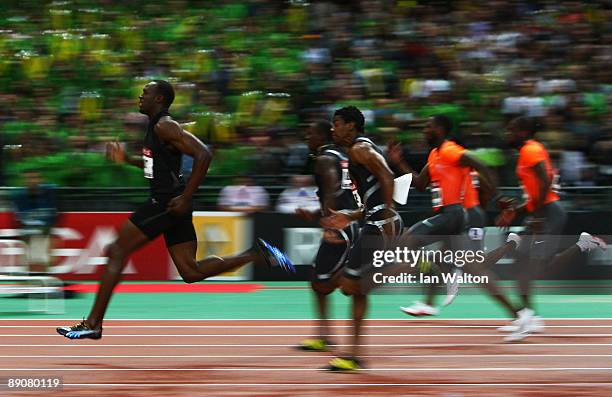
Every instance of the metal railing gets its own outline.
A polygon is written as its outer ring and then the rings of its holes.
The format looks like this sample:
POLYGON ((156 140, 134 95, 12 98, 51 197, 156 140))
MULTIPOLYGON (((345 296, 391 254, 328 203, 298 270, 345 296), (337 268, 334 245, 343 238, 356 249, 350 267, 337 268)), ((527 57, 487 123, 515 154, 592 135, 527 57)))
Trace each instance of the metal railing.
MULTIPOLYGON (((146 200, 149 194, 148 188, 136 188, 126 187, 104 188, 58 187, 57 190, 59 211, 131 211, 139 204, 146 200)), ((594 187, 564 187, 561 192, 562 203, 567 209, 575 211, 585 211, 608 210, 612 209, 612 186, 598 186, 594 187)), ((194 210, 217 210, 217 203, 220 191, 234 179, 231 175, 227 177, 209 177, 199 189, 194 198, 194 210)), ((270 196, 270 202, 273 206, 284 189, 290 187, 284 175, 276 176, 263 176, 255 178, 255 183, 265 188, 270 196)), ((428 192, 420 192, 413 188, 405 208, 414 209, 430 209, 430 196, 428 192)), ((16 188, 6 187, 0 189, 0 211, 10 211, 12 207, 11 200, 11 192, 16 188)), ((499 189, 503 194, 521 199, 522 189, 515 187, 503 187, 499 189)))

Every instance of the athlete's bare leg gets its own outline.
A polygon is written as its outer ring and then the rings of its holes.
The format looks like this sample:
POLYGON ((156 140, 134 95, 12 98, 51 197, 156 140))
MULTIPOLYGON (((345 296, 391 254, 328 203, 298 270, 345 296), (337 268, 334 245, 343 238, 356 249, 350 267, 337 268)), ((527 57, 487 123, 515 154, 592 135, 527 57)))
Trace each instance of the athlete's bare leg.
POLYGON ((532 280, 536 273, 535 267, 539 266, 539 260, 533 260, 528 257, 522 257, 516 259, 517 267, 519 272, 517 282, 522 305, 523 308, 531 308, 530 292, 532 280))
POLYGON ((196 256, 197 244, 195 241, 180 243, 167 248, 177 269, 183 280, 187 283, 194 283, 240 267, 254 261, 258 260, 259 256, 255 250, 250 249, 238 255, 223 258, 214 256, 198 261, 195 260, 196 256))
POLYGON ((531 300, 531 290, 532 280, 539 278, 543 270, 544 266, 548 269, 554 269, 558 270, 560 267, 568 265, 574 257, 580 253, 580 248, 574 244, 572 246, 551 258, 549 262, 545 265, 545 259, 536 258, 528 259, 524 259, 520 262, 525 266, 520 266, 521 272, 519 279, 519 288, 523 306, 527 308, 532 308, 533 303, 531 300))
POLYGON ((352 297, 352 309, 353 331, 352 343, 350 355, 355 358, 359 358, 361 335, 361 327, 367 308, 367 295, 362 290, 360 280, 344 277, 340 281, 341 288, 343 293, 352 297))
POLYGON ((129 220, 124 223, 116 241, 107 248, 108 262, 104 270, 94 304, 89 315, 86 320, 86 324, 92 329, 100 328, 114 288, 118 283, 121 278, 122 272, 125 267, 129 255, 150 241, 148 237, 129 220))
MULTIPOLYGON (((436 283, 432 282, 428 284, 427 285, 427 292, 426 299, 425 303, 428 305, 433 307, 435 304, 435 300, 436 290, 443 285, 441 284, 443 283, 436 283)), ((430 276, 433 273, 429 273, 430 276)))
POLYGON ((517 244, 513 241, 508 241, 501 246, 493 250, 486 254, 484 259, 482 263, 482 268, 489 268, 494 265, 506 255, 516 250, 517 244))
POLYGON ((481 287, 485 289, 494 300, 495 300, 508 311, 511 316, 517 317, 517 309, 502 292, 498 284, 498 278, 496 274, 488 269, 483 263, 470 263, 465 265, 465 267, 472 275, 486 277, 490 282, 481 284, 481 287))
MULTIPOLYGON (((498 278, 496 274, 488 269, 484 263, 466 263, 464 268, 472 275, 486 277, 490 282, 481 284, 481 287, 485 289, 491 297, 507 310, 511 316, 516 317, 517 315, 517 310, 507 297, 503 294, 498 284, 498 278)), ((441 285, 436 283, 431 283, 427 286, 428 290, 426 304, 433 307, 435 303, 435 290, 441 285)), ((498 251, 493 256, 497 256, 507 249, 500 250, 498 247, 498 251)), ((434 274, 436 269, 435 267, 430 270, 430 274, 434 274)))
POLYGON ((572 244, 572 246, 558 254, 553 257, 551 262, 545 267, 558 270, 561 268, 571 264, 573 259, 575 259, 575 256, 579 255, 581 252, 580 248, 576 244, 572 244))
POLYGON ((361 340, 361 330, 363 321, 367 308, 367 296, 362 294, 353 295, 353 304, 352 308, 353 324, 353 332, 352 351, 351 356, 357 358, 360 356, 361 340))
POLYGON ((441 270, 440 265, 432 264, 426 275, 433 276, 437 276, 440 281, 436 283, 437 282, 431 282, 426 285, 427 293, 426 300, 426 304, 433 307, 435 304, 435 298, 436 292, 443 284, 441 280, 441 270))
POLYGON ((312 282, 312 289, 314 293, 316 301, 319 316, 319 323, 318 332, 320 339, 329 340, 330 332, 329 333, 328 307, 328 295, 336 288, 336 284, 331 280, 327 282, 320 282, 316 281, 312 282))

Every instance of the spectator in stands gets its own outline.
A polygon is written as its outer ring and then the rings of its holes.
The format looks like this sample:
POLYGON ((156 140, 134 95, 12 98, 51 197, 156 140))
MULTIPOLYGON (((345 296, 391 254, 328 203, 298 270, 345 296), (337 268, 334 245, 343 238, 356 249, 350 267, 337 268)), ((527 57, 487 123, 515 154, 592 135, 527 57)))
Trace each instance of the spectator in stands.
POLYGON ((5 173, 4 164, 5 160, 5 139, 2 133, 0 133, 0 186, 6 186, 5 181, 4 175, 5 173))
POLYGON ((26 254, 30 272, 45 273, 50 263, 50 232, 57 219, 57 211, 55 189, 54 185, 43 184, 41 176, 36 170, 26 170, 24 174, 25 187, 14 192, 13 201, 17 220, 21 229, 21 233, 28 247, 26 254))
MULTIPOLYGON (((473 136, 486 134, 497 138, 485 145, 499 147, 505 118, 523 115, 545 119, 551 111, 563 113, 564 121, 549 134, 560 150, 568 149, 553 138, 561 130, 583 140, 576 149, 587 155, 604 134, 599 127, 612 105, 612 81, 609 25, 612 9, 601 1, 547 2, 495 0, 490 7, 476 7, 470 2, 358 1, 233 1, 197 2, 197 7, 165 7, 160 1, 143 8, 137 2, 109 3, 103 7, 88 7, 85 18, 60 18, 49 12, 33 12, 24 19, 22 7, 7 5, 0 19, 11 28, 0 35, 0 79, 2 108, 0 115, 5 143, 20 148, 4 160, 9 185, 21 176, 20 158, 31 156, 47 160, 37 163, 48 179, 62 185, 87 186, 92 178, 53 177, 59 161, 56 150, 37 151, 42 135, 66 143, 65 163, 74 170, 71 152, 80 151, 78 175, 95 174, 97 184, 134 186, 133 172, 117 172, 113 167, 99 167, 100 156, 89 155, 98 138, 115 135, 121 128, 121 115, 135 109, 131 93, 141 76, 163 75, 181 80, 177 103, 180 121, 197 121, 196 135, 210 143, 223 144, 224 155, 216 156, 212 172, 231 176, 236 168, 247 174, 283 174, 301 172, 301 151, 288 145, 302 140, 291 138, 310 115, 353 103, 361 108, 374 131, 381 127, 399 127, 403 133, 400 141, 409 142, 421 134, 393 124, 392 120, 406 121, 446 113, 471 145, 473 136), (54 113, 69 116, 57 123, 51 121, 54 113), (211 18, 192 18, 195 9, 197 14, 211 18), (42 25, 53 29, 31 29, 42 25)), ((84 2, 59 2, 68 15, 81 15, 84 2)))
POLYGON ((296 175, 291 178, 291 186, 282 192, 277 202, 276 209, 277 212, 290 214, 295 213, 298 208, 306 210, 310 212, 320 210, 320 205, 317 193, 317 189, 314 185, 311 177, 307 175, 296 175))
POLYGON ((219 209, 223 211, 237 211, 249 213, 257 212, 266 210, 269 206, 269 196, 266 190, 262 187, 253 184, 253 180, 248 177, 240 177, 235 180, 235 184, 223 188, 220 193, 218 204, 219 209))

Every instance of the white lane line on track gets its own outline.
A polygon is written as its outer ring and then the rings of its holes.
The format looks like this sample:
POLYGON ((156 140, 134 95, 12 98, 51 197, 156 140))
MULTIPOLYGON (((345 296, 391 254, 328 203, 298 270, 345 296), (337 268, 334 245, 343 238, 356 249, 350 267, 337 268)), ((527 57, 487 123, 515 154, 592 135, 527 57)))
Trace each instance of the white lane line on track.
MULTIPOLYGON (((120 329, 124 328, 133 329, 145 329, 149 328, 154 329, 179 328, 194 329, 227 329, 227 325, 109 325, 104 327, 105 329, 114 328, 120 329)), ((417 325, 363 325, 362 328, 379 328, 383 329, 390 328, 407 328, 411 329, 418 328, 456 328, 460 329, 465 328, 496 328, 500 325, 417 325)), ((232 325, 237 329, 257 329, 261 328, 268 329, 273 329, 296 328, 303 329, 305 325, 232 325)), ((550 325, 546 324, 546 328, 612 328, 612 324, 608 325, 550 325)), ((40 325, 0 325, 0 328, 38 328, 47 329, 53 327, 63 326, 66 324, 56 323, 58 324, 40 325)), ((329 325, 328 328, 352 328, 352 325, 329 325)))
MULTIPOLYGON (((323 355, 302 354, 304 355, 85 355, 0 355, 0 358, 101 358, 301 358, 319 358, 323 355)), ((369 358, 434 358, 438 359, 445 358, 508 358, 512 357, 523 358, 534 358, 541 357, 545 358, 572 357, 599 357, 612 358, 612 354, 471 354, 444 355, 362 355, 362 357, 369 358)))
MULTIPOLYGON (((236 322, 271 321, 280 322, 285 321, 289 322, 298 321, 318 321, 318 318, 283 319, 275 318, 260 318, 238 319, 205 319, 195 319, 179 318, 169 319, 167 318, 159 319, 106 318, 105 321, 125 321, 148 322, 187 321, 199 321, 204 322, 208 321, 231 322, 236 322)), ((507 318, 411 318, 406 316, 405 318, 396 318, 364 319, 365 322, 380 321, 398 321, 407 322, 450 321, 507 321, 511 319, 507 318)), ((33 321, 82 321, 82 318, 57 318, 35 319, 13 318, 8 318, 4 319, 0 319, 0 322, 5 321, 20 321, 24 322, 33 321)), ((544 320, 584 321, 601 320, 605 320, 612 321, 612 317, 568 318, 560 317, 545 317, 544 320)), ((334 318, 330 321, 352 321, 352 318, 334 318)))
POLYGON ((590 388, 611 387, 612 383, 539 383, 536 382, 532 383, 392 383, 286 383, 185 383, 99 383, 95 384, 79 383, 65 383, 63 387, 145 387, 149 388, 154 387, 169 387, 174 388, 178 387, 182 388, 191 387, 329 387, 333 388, 340 387, 412 387, 416 386, 425 387, 585 387, 590 388))
MULTIPOLYGON (((99 347, 103 348, 114 347, 121 347, 125 348, 132 347, 185 347, 219 347, 223 348, 232 347, 242 347, 246 348, 255 347, 295 347, 295 344, 103 344, 98 344, 0 344, 0 347, 56 347, 60 348, 81 347, 99 347)), ((443 343, 439 344, 363 344, 360 346, 369 347, 467 347, 490 346, 525 347, 538 347, 542 346, 557 347, 586 346, 612 346, 612 343, 516 343, 496 343, 454 344, 443 343)), ((348 347, 353 345, 343 344, 336 344, 335 347, 348 347)))
MULTIPOLYGON (((89 367, 85 368, 0 368, 0 372, 5 371, 48 371, 59 372, 96 371, 100 372, 145 371, 168 372, 184 372, 188 371, 207 372, 283 372, 287 371, 300 372, 318 372, 325 371, 325 369, 315 368, 281 368, 277 367, 273 368, 92 368, 89 367)), ((431 371, 448 372, 496 372, 501 371, 508 372, 541 371, 556 372, 579 371, 612 371, 612 367, 560 367, 556 368, 550 367, 496 367, 474 368, 395 368, 365 368, 358 371, 383 371, 406 372, 427 372, 431 371)))
MULTIPOLYGON (((105 334, 103 338, 118 337, 180 337, 184 338, 215 337, 227 338, 244 337, 252 338, 259 337, 318 337, 318 335, 312 334, 105 334)), ((364 334, 363 337, 457 337, 498 337, 504 333, 492 333, 488 334, 364 334)), ((547 337, 612 337, 612 334, 579 334, 553 334, 545 333, 543 334, 534 334, 533 337, 540 335, 547 337)), ((56 338, 59 336, 55 333, 43 334, 0 334, 0 337, 33 338, 49 337, 56 338)), ((336 334, 337 337, 351 337, 353 334, 336 334)))

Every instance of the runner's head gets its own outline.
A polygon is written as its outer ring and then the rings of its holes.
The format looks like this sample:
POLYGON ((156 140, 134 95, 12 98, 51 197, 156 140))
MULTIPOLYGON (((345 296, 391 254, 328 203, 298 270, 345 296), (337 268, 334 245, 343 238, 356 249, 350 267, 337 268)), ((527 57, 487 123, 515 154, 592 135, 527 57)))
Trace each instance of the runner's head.
POLYGON ((515 148, 521 147, 526 140, 533 138, 536 132, 536 124, 534 120, 530 118, 523 116, 512 119, 508 125, 507 130, 506 139, 509 145, 515 148))
POLYGON ((139 112, 151 116, 157 113, 163 109, 168 109, 174 100, 175 94, 172 85, 166 81, 162 80, 155 80, 150 82, 143 87, 143 91, 139 98, 139 112))
POLYGON ((337 110, 334 114, 333 121, 333 127, 332 136, 335 143, 341 146, 350 146, 353 142, 356 136, 364 132, 365 119, 361 111, 354 106, 349 106, 337 110))
POLYGON ((312 153, 315 153, 319 147, 329 143, 332 141, 332 126, 330 122, 325 120, 321 120, 312 123, 309 127, 306 132, 308 145, 309 149, 312 153))
POLYGON ((451 119, 444 115, 436 115, 428 119, 423 131, 426 139, 428 143, 431 147, 435 147, 440 145, 451 133, 452 129, 452 124, 451 119))

